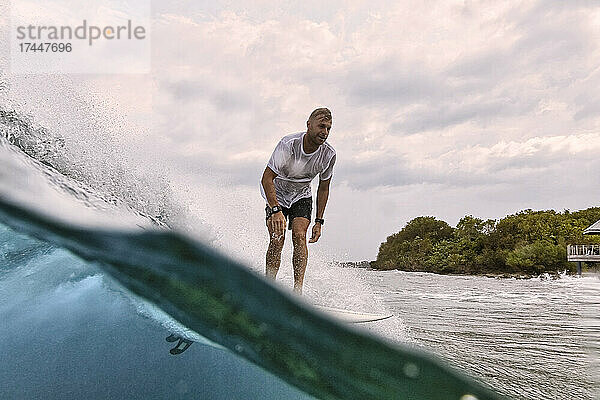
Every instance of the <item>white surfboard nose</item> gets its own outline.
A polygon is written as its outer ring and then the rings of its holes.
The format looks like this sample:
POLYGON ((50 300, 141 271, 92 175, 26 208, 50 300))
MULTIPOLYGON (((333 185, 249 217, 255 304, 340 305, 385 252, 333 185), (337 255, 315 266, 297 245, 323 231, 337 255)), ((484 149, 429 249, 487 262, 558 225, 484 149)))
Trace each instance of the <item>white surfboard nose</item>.
POLYGON ((371 322, 385 319, 389 318, 393 316, 393 314, 378 314, 357 312, 318 305, 315 305, 316 308, 326 314, 334 318, 347 323, 360 323, 371 322))

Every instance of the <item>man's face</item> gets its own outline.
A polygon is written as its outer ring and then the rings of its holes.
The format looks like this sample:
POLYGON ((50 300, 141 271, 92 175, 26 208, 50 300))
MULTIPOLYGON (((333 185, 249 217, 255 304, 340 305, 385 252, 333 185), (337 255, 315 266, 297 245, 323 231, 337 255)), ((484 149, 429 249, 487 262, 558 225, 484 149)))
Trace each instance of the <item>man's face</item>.
POLYGON ((326 140, 328 136, 331 129, 332 124, 332 120, 326 120, 322 115, 318 115, 313 118, 308 120, 307 125, 307 136, 314 144, 319 146, 323 144, 326 140))

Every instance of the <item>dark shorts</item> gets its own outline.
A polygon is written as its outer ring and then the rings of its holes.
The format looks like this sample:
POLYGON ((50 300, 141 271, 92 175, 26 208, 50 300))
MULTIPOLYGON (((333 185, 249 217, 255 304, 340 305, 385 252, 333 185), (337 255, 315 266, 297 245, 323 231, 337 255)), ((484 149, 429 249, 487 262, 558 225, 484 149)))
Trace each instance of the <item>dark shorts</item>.
MULTIPOLYGON (((312 213, 312 197, 306 197, 308 198, 303 198, 297 201, 290 206, 290 208, 282 207, 282 211, 284 215, 288 221, 288 230, 292 230, 292 220, 296 217, 304 217, 310 221, 312 213)), ((268 204, 265 209, 266 215, 266 220, 270 217, 269 213, 270 209, 268 204)))

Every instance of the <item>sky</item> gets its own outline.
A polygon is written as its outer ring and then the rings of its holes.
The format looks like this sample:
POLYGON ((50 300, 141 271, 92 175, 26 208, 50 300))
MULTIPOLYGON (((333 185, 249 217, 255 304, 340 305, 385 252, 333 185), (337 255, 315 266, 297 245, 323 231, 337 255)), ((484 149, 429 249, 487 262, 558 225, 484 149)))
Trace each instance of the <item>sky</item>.
POLYGON ((339 260, 375 260, 379 244, 417 216, 432 215, 454 225, 465 215, 496 219, 523 209, 575 210, 600 205, 600 5, 593 1, 568 1, 387 1, 269 2, 201 1, 151 2, 151 74, 80 75, 73 79, 135 133, 141 154, 158 154, 174 173, 174 189, 209 193, 189 197, 193 210, 213 216, 211 224, 229 224, 237 230, 252 227, 244 240, 267 241, 256 232, 264 228, 264 204, 257 185, 268 158, 281 136, 305 130, 307 116, 317 107, 330 107, 334 122, 328 142, 337 150, 337 158, 320 246, 339 260))

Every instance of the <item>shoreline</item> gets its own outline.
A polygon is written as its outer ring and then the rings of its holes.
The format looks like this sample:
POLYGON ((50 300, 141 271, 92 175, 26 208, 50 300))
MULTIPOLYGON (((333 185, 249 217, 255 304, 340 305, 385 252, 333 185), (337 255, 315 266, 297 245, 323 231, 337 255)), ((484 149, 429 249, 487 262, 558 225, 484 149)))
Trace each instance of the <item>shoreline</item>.
MULTIPOLYGON (((455 276, 475 276, 499 279, 526 279, 545 278, 555 280, 567 276, 575 277, 579 275, 575 273, 570 273, 565 270, 562 271, 546 272, 537 275, 520 273, 507 273, 503 272, 493 273, 443 273, 432 271, 423 271, 407 270, 399 268, 389 269, 385 269, 373 268, 371 264, 375 261, 360 261, 356 262, 352 261, 348 262, 336 262, 334 264, 343 268, 359 268, 371 271, 377 271, 381 272, 394 271, 424 273, 429 273, 438 275, 455 276)), ((600 278, 600 269, 588 269, 583 271, 581 277, 592 277, 597 276, 600 278)))

